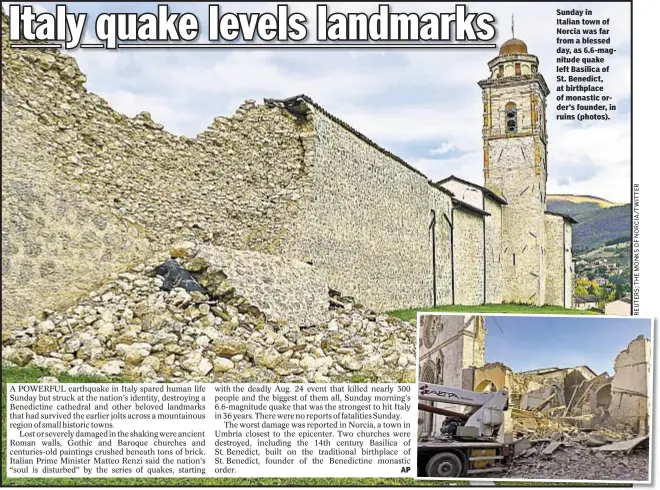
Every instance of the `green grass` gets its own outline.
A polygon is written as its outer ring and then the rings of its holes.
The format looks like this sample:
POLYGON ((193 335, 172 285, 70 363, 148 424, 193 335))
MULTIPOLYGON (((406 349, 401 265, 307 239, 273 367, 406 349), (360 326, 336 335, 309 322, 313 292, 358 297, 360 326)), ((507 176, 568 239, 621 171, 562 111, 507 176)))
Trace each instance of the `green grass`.
POLYGON ((557 306, 544 306, 540 307, 528 305, 516 304, 489 304, 485 305, 466 306, 458 305, 450 305, 433 308, 422 308, 399 310, 391 312, 389 314, 405 321, 416 319, 417 312, 445 312, 450 313, 454 312, 477 313, 500 313, 523 314, 550 314, 583 315, 592 315, 597 313, 581 310, 564 308, 557 306))

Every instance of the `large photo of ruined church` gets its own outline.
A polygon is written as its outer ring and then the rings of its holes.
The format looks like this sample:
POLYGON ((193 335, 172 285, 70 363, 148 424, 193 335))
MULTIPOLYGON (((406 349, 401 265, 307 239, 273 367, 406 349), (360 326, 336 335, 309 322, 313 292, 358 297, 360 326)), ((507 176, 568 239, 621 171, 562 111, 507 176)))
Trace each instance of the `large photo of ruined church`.
POLYGON ((561 316, 556 317, 420 313, 418 318, 419 336, 418 382, 420 387, 418 426, 418 473, 424 477, 467 477, 492 479, 573 481, 571 480, 649 482, 652 401, 653 325, 650 319, 593 316, 583 317, 561 316), (477 428, 477 434, 461 433, 460 427, 477 428), (597 347, 583 344, 592 336, 597 347), (421 398, 425 392, 440 395, 421 398), (467 447, 472 454, 463 453, 467 447), (554 364, 564 359, 565 364, 554 364))

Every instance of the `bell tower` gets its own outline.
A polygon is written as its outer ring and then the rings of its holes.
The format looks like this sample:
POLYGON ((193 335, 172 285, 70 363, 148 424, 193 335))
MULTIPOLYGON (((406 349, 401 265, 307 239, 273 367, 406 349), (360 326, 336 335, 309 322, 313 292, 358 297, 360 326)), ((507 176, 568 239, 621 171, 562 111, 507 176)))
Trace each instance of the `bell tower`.
POLYGON ((547 155, 546 112, 546 98, 549 91, 544 79, 538 70, 538 57, 528 53, 527 45, 521 40, 514 37, 501 45, 498 55, 488 63, 490 74, 488 78, 479 82, 482 92, 484 112, 483 142, 485 186, 505 198, 509 204, 503 208, 502 227, 502 245, 503 301, 543 305, 545 301, 545 256, 544 215, 546 208, 547 155))

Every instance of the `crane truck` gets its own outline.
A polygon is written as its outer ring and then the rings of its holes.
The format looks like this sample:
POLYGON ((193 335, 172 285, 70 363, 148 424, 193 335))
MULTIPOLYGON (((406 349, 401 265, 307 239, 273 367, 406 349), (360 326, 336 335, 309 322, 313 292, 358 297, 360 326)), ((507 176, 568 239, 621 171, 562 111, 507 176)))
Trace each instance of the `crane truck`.
POLYGON ((423 412, 428 412, 445 417, 438 435, 421 438, 418 443, 418 476, 439 478, 468 477, 480 474, 503 472, 513 459, 513 445, 499 442, 497 436, 504 422, 504 411, 508 410, 508 392, 504 390, 488 393, 483 393, 426 383, 419 383, 418 409, 423 412), (423 403, 421 401, 465 406, 470 408, 464 413, 423 403))

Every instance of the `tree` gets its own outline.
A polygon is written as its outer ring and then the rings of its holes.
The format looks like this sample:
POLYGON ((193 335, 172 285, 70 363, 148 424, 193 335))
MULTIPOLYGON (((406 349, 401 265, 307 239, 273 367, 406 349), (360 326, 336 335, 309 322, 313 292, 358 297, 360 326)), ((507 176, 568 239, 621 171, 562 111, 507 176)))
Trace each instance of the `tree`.
POLYGON ((589 288, 589 293, 598 297, 602 297, 603 291, 601 287, 599 286, 597 282, 593 281, 591 281, 589 288))
POLYGON ((615 294, 615 299, 618 299, 624 296, 625 292, 624 285, 620 283, 616 283, 615 294))

